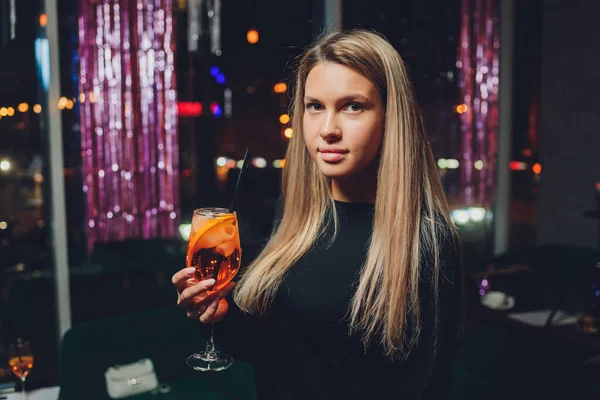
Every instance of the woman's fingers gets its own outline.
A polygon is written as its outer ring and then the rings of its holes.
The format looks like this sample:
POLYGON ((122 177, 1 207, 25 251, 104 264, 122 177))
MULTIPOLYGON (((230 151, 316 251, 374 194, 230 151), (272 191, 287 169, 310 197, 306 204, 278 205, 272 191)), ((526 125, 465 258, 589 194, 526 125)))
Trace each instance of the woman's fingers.
POLYGON ((185 268, 175 273, 172 277, 172 282, 175 286, 178 292, 181 293, 188 285, 188 280, 193 278, 194 273, 196 268, 190 267, 189 268, 185 268))
POLYGON ((208 279, 199 282, 193 285, 188 287, 181 292, 178 299, 177 304, 183 307, 186 307, 192 303, 202 301, 203 299, 197 297, 213 287, 215 283, 215 279, 208 279))
POLYGON ((222 320, 227 313, 228 311, 228 303, 226 299, 221 299, 220 301, 217 309, 211 320, 211 322, 218 322, 222 320))
POLYGON ((200 322, 205 323, 209 323, 216 312, 218 308, 219 304, 219 300, 218 298, 214 298, 214 299, 207 308, 205 312, 200 316, 200 322))

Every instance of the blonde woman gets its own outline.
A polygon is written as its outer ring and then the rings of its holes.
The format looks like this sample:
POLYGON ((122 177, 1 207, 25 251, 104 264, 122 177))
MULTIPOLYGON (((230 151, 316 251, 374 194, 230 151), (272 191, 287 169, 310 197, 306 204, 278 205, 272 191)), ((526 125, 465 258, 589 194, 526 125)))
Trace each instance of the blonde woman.
POLYGON ((223 321, 217 325, 219 342, 233 356, 250 361, 255 369, 259 399, 371 399, 378 398, 409 399, 444 399, 449 395, 453 351, 459 317, 460 271, 457 234, 449 218, 448 208, 428 141, 420 123, 420 118, 404 63, 397 51, 382 37, 366 30, 332 33, 320 39, 300 58, 291 113, 295 132, 287 151, 280 204, 271 238, 237 283, 222 289, 218 296, 194 303, 215 281, 203 281, 189 286, 190 271, 184 269, 172 276, 179 293, 178 304, 203 323, 223 321))

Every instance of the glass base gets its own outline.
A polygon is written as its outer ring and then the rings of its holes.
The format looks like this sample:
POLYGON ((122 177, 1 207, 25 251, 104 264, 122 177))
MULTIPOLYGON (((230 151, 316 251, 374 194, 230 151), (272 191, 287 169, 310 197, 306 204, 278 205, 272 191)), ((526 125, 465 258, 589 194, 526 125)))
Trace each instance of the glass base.
POLYGON ((206 357, 205 354, 199 353, 193 354, 187 358, 186 363, 187 365, 195 370, 200 371, 220 371, 224 370, 228 368, 232 365, 233 361, 232 357, 222 354, 218 352, 215 352, 206 357))

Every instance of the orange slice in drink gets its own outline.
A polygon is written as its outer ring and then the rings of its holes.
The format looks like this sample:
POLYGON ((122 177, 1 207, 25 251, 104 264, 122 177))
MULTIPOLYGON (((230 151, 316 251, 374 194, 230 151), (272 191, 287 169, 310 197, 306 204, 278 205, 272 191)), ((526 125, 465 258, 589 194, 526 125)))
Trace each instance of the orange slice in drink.
POLYGON ((191 267, 191 264, 194 253, 203 248, 202 244, 203 240, 202 241, 203 236, 211 231, 218 229, 222 224, 233 224, 236 220, 235 216, 231 215, 225 215, 225 216, 208 219, 202 222, 205 224, 201 224, 197 231, 193 232, 189 239, 186 257, 186 267, 191 267))

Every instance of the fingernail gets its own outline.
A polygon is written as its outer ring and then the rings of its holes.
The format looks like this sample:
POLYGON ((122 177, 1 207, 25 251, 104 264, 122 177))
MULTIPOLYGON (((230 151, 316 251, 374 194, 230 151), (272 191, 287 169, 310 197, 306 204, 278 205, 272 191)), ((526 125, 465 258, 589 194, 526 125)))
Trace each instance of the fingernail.
POLYGON ((212 309, 216 309, 218 306, 219 300, 218 298, 216 299, 211 303, 211 307, 212 309))
POLYGON ((186 268, 185 271, 186 275, 192 276, 191 275, 195 272, 195 268, 193 267, 188 267, 190 268, 186 268))
POLYGON ((209 286, 213 286, 215 283, 216 282, 215 279, 210 278, 212 279, 208 279, 205 281, 205 285, 208 287, 209 286))

